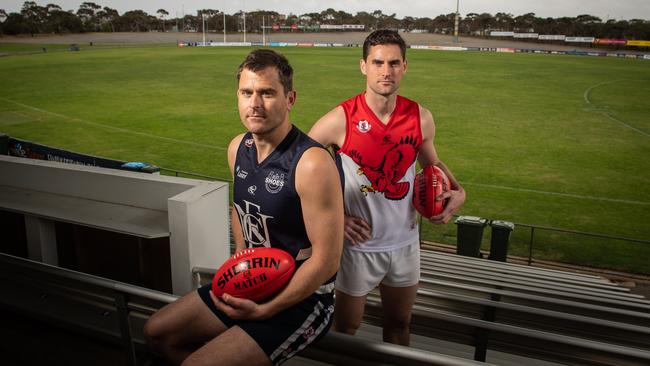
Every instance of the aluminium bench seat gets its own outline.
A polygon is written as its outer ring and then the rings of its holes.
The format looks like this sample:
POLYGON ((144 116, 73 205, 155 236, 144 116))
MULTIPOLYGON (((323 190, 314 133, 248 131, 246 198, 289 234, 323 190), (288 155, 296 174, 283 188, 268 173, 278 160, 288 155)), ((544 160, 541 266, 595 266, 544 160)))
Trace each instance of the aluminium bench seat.
POLYGON ((518 273, 522 272, 529 275, 537 274, 549 278, 555 278, 559 280, 577 280, 587 283, 602 284, 613 285, 610 281, 600 276, 577 272, 570 272, 562 270, 540 267, 535 267, 528 265, 508 262, 494 261, 487 261, 482 258, 478 258, 462 256, 452 253, 439 252, 426 249, 421 249, 421 257, 433 260, 441 260, 450 263, 454 263, 463 266, 479 266, 482 268, 488 267, 497 270, 506 270, 511 273, 518 273))
POLYGON ((528 285, 525 282, 521 283, 514 283, 506 281, 486 279, 472 276, 460 273, 456 274, 450 274, 433 270, 431 271, 422 271, 422 281, 423 287, 427 287, 430 280, 443 280, 489 288, 511 290, 523 293, 536 294, 559 299, 574 300, 586 303, 599 304, 607 306, 612 306, 634 310, 643 311, 650 311, 650 303, 642 298, 632 297, 623 297, 609 294, 607 295, 591 292, 589 290, 579 291, 573 290, 567 291, 560 287, 554 288, 550 286, 541 287, 534 284, 528 285))

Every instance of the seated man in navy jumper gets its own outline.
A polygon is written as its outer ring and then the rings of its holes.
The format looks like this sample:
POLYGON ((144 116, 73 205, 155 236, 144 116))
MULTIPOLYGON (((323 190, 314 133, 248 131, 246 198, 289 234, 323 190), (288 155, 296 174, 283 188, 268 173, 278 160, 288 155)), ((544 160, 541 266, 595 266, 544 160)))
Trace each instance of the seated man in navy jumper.
POLYGON ((333 311, 333 281, 338 268, 343 240, 343 210, 341 182, 333 159, 323 147, 292 125, 288 115, 297 98, 292 85, 292 69, 285 57, 269 49, 259 49, 250 53, 240 66, 237 76, 239 83, 237 94, 240 118, 248 132, 234 138, 228 147, 228 161, 234 181, 234 206, 232 210, 232 229, 237 251, 252 247, 278 247, 292 254, 296 262, 296 272, 285 288, 269 300, 258 303, 226 294, 216 299, 208 285, 188 294, 154 314, 145 325, 144 332, 149 344, 172 363, 187 365, 263 365, 280 364, 323 336, 329 330, 333 311))

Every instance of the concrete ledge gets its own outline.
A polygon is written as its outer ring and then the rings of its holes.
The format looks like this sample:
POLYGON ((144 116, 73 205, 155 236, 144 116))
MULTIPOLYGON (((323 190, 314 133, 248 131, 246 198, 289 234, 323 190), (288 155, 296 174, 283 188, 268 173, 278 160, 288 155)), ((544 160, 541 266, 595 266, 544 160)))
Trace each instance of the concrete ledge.
POLYGON ((167 212, 163 211, 87 199, 7 186, 0 186, 0 207, 10 211, 32 215, 56 221, 61 221, 117 232, 149 239, 169 236, 169 230, 167 220, 167 212))
POLYGON ((214 267, 229 258, 229 228, 228 183, 155 175, 112 169, 14 157, 0 155, 0 209, 25 215, 29 258, 54 265, 58 265, 55 222, 64 222, 147 239, 169 238, 173 292, 178 295, 184 294, 192 289, 191 267, 200 266, 214 267))

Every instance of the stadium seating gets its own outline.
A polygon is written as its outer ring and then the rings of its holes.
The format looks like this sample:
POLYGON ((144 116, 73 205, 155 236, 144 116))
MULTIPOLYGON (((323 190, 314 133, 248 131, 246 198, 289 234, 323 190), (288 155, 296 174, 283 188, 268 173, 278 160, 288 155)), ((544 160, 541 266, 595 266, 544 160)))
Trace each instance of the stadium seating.
MULTIPOLYGON (((642 365, 650 362, 650 301, 600 277, 455 255, 422 250, 422 275, 412 322, 412 332, 432 339, 440 339, 473 346, 475 360, 485 360, 488 349, 557 363, 579 365, 642 365)), ((381 326, 381 307, 378 291, 374 290, 368 297, 365 323, 381 326)), ((206 283, 215 271, 207 268, 194 268, 198 283, 206 283)))
MULTIPOLYGON (((610 365, 637 365, 650 363, 650 301, 597 277, 460 256, 451 254, 422 251, 422 277, 415 308, 412 327, 414 333, 475 346, 475 359, 484 361, 487 349, 525 355, 534 358, 569 364, 610 365)), ((366 321, 379 325, 381 318, 381 307, 377 291, 369 297, 366 321)))
MULTIPOLYGON (((11 312, 36 318, 43 324, 43 328, 50 324, 87 335, 95 339, 121 345, 129 365, 149 364, 151 355, 147 353, 142 334, 142 328, 147 318, 162 306, 175 300, 176 296, 118 282, 0 253, 0 290, 4 295, 0 300, 0 310, 11 312)), ((425 365, 474 366, 487 364, 416 349, 373 341, 336 333, 330 333, 315 346, 305 352, 303 357, 333 364, 378 365, 425 365)))
MULTIPOLYGON (((564 364, 581 365, 640 365, 650 363, 650 305, 648 301, 600 278, 426 251, 423 255, 423 276, 414 312, 412 332, 431 340, 440 339, 474 347, 476 360, 484 359, 488 350, 507 353, 564 364), (514 283, 529 278, 529 287, 514 283), (438 275, 431 267, 441 268, 438 275), (555 283, 556 289, 546 288, 555 283), (593 295, 583 293, 592 289, 593 295)), ((33 261, 0 254, 0 291, 6 295, 0 301, 1 307, 91 335, 121 345, 133 365, 144 351, 141 330, 148 316, 165 304, 175 300, 176 296, 68 270, 33 261)), ((305 353, 304 357, 334 364, 359 364, 376 361, 392 364, 468 365, 469 360, 450 358, 427 351, 404 348, 361 338, 332 333, 317 346, 305 353)), ((381 308, 376 294, 369 295, 366 323, 379 325, 381 318, 381 308)), ((194 286, 210 281, 215 269, 199 268, 193 269, 194 286)))

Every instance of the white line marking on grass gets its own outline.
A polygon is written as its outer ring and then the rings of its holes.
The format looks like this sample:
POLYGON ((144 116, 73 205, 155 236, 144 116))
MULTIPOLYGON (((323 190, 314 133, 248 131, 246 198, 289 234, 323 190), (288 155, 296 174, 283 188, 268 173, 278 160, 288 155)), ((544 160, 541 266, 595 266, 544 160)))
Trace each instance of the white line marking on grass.
POLYGON ((19 117, 28 118, 29 118, 26 114, 16 111, 9 111, 9 112, 19 116, 19 117))
MULTIPOLYGON (((6 113, 10 115, 14 115, 23 120, 16 122, 9 122, 9 124, 16 123, 21 123, 19 124, 35 121, 41 121, 42 119, 40 116, 36 117, 32 115, 28 115, 14 110, 9 110, 5 111, 0 111, 0 115, 2 115, 2 113, 6 113)), ((0 121, 1 124, 4 121, 0 121)))
MULTIPOLYGON (((591 111, 595 112, 600 113, 607 117, 607 118, 646 136, 646 137, 650 137, 650 134, 647 133, 611 115, 610 112, 603 110, 599 110, 595 108, 591 111)), ((585 101, 589 106, 594 106, 589 99, 589 95, 592 90, 596 88, 604 85, 622 81, 626 81, 623 79, 618 79, 620 80, 615 80, 603 82, 597 84, 590 87, 584 92, 583 96, 585 101)))
POLYGON ((502 186, 486 184, 476 183, 462 182, 463 185, 477 186, 481 187, 498 189, 522 192, 534 193, 539 194, 573 198, 580 199, 599 201, 609 202, 630 204, 641 205, 645 206, 650 205, 650 202, 639 201, 618 199, 603 197, 588 196, 582 195, 554 192, 537 190, 521 188, 502 186))
POLYGON ((218 150, 225 151, 227 150, 227 148, 188 141, 187 141, 161 136, 151 134, 103 124, 67 116, 28 105, 4 98, 0 97, 1 100, 29 109, 64 119, 70 121, 77 122, 123 133, 128 134, 142 136, 149 138, 155 139, 188 145, 201 147, 218 150))

